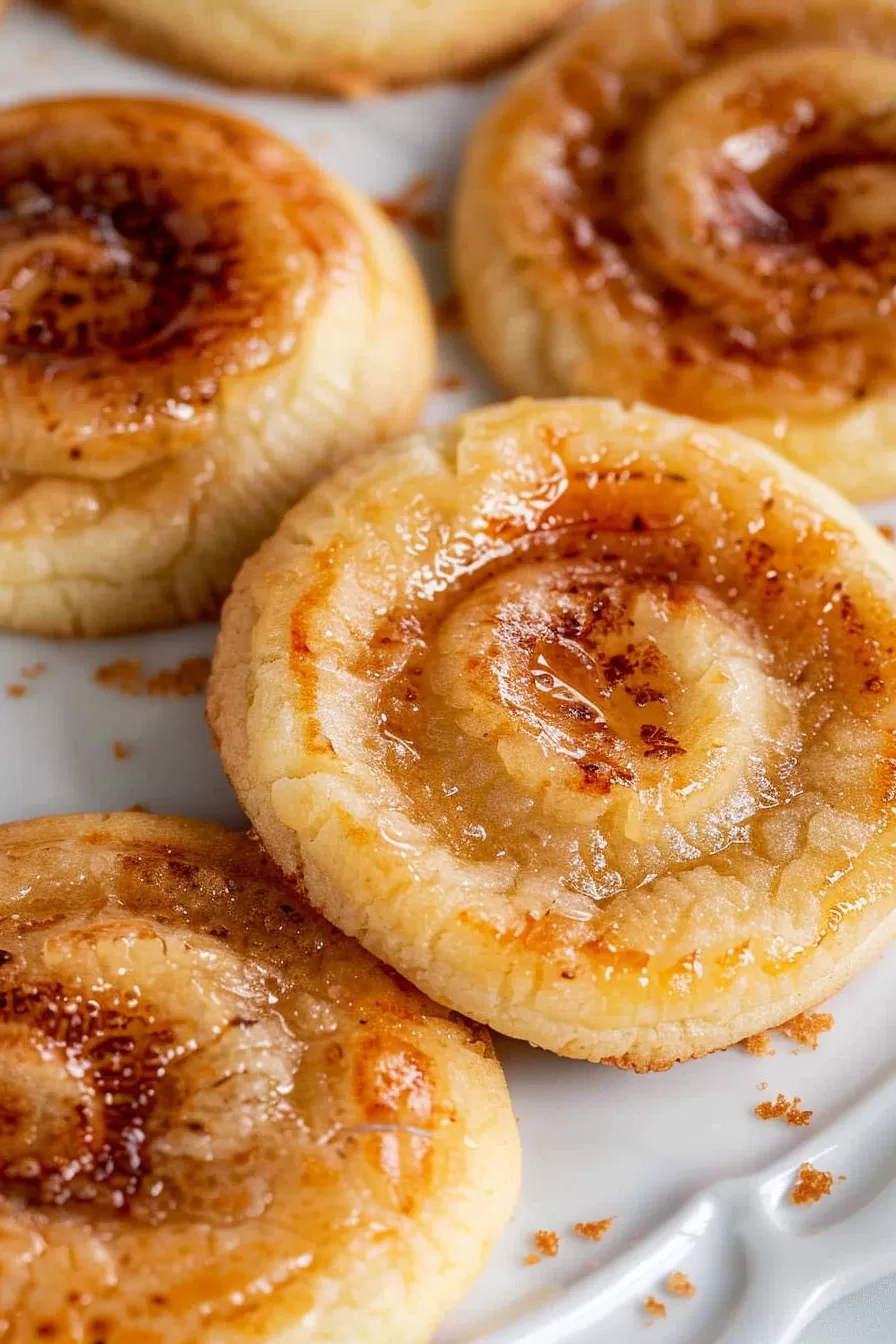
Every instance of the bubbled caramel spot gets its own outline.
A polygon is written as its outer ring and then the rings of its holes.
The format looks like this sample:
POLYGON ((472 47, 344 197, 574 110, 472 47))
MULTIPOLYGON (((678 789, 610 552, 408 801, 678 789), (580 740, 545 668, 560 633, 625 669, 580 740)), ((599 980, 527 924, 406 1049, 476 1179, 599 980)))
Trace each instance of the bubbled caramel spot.
POLYGON ((431 1061, 418 1049, 396 1036, 380 1035, 364 1041, 357 1055, 354 1072, 354 1088, 357 1101, 367 1119, 372 1123, 388 1123, 425 1127, 431 1122, 435 1090, 431 1061))
POLYGON ((179 1052, 171 1029, 155 1023, 146 1009, 138 1016, 48 980, 0 988, 0 1177, 9 1191, 31 1205, 63 1205, 72 1200, 114 1210, 126 1209, 148 1175, 147 1130, 167 1068, 179 1052))

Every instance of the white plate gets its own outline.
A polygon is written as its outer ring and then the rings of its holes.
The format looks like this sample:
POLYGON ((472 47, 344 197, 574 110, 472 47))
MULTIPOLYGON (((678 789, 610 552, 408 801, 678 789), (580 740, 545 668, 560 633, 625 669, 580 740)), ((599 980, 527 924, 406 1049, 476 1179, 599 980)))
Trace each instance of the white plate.
MULTIPOLYGON (((649 1078, 563 1061, 512 1042, 502 1047, 525 1148, 525 1190, 519 1211, 479 1285, 439 1335, 440 1344, 585 1344, 632 1344, 650 1321, 642 1302, 653 1293, 668 1307, 655 1336, 665 1344, 787 1344, 829 1300, 896 1268, 896 1077, 893 1065, 896 1017, 892 956, 866 974, 832 1004, 837 1024, 813 1054, 779 1038, 774 1059, 755 1059, 738 1049, 649 1078), (802 1159, 849 1178, 819 1203, 798 1210, 787 1199, 794 1170, 802 1159), (755 1119, 753 1105, 780 1090, 815 1111, 808 1130, 755 1119), (560 1254, 531 1268, 522 1265, 538 1228, 560 1233, 560 1254), (599 1247, 574 1235, 572 1224, 612 1216, 617 1220, 599 1247), (666 1275, 680 1268, 699 1290, 693 1299, 675 1299, 662 1290, 666 1275)), ((211 652, 214 630, 202 627, 150 637, 72 644, 0 637, 0 685, 23 681, 20 668, 44 661, 49 669, 18 699, 0 694, 0 820, 54 812, 144 806, 240 824, 240 813, 210 746, 200 700, 133 699, 94 684, 94 668, 122 656, 142 658, 149 668, 173 666, 186 656, 211 652), (124 761, 112 755, 115 739, 131 749, 124 761)), ((404 95, 359 105, 226 93, 77 40, 57 19, 22 6, 0 31, 0 88, 6 100, 80 91, 167 92, 221 102, 269 124, 339 173, 376 195, 394 194, 419 172, 435 175, 438 198, 446 202, 467 128, 495 92, 497 82, 404 95)), ((464 375, 464 390, 434 399, 429 418, 441 419, 497 395, 458 335, 443 337, 443 371, 464 375)), ((442 248, 428 245, 418 248, 437 297, 449 289, 442 248)), ((896 510, 879 509, 875 517, 896 522, 896 510)))

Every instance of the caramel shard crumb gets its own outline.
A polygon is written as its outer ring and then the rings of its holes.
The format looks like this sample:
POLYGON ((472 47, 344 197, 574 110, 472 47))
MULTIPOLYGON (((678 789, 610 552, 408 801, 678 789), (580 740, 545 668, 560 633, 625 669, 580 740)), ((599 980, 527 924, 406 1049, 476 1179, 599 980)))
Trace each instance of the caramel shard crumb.
POLYGON ((24 685, 17 683, 11 683, 6 685, 6 695, 12 698, 22 698, 26 693, 26 688, 24 685))
POLYGON ((454 293, 450 293, 435 305, 436 326, 442 330, 451 330, 460 328, 462 324, 462 311, 459 297, 454 293))
POLYGON ((667 1310, 664 1304, 659 1301, 653 1296, 649 1296, 643 1303, 644 1309, 650 1316, 656 1319, 664 1318, 667 1314, 667 1310))
POLYGON ((775 1052, 768 1034, 763 1032, 748 1037, 743 1040, 742 1044, 747 1053, 756 1056, 773 1056, 775 1052))
POLYGON ((878 530, 881 536, 886 540, 892 543, 896 537, 896 532, 894 532, 894 528, 888 524, 884 523, 878 525, 878 530))
POLYGON ((791 1191, 790 1198, 792 1203, 799 1205, 814 1203, 831 1192, 833 1180, 832 1174, 815 1168, 809 1163, 804 1163, 799 1167, 798 1179, 791 1191))
POLYGON ((112 748, 113 754, 116 760, 125 760, 130 754, 130 748, 124 743, 116 739, 112 744, 112 748))
POLYGON ((464 387, 464 380, 462 376, 458 374, 444 374, 437 377, 435 383, 435 387, 437 391, 454 391, 464 387))
POLYGON ((787 1036, 801 1045, 813 1051, 817 1048, 819 1035, 830 1031, 835 1023, 832 1013, 820 1012, 801 1013, 781 1026, 780 1030, 787 1036))
POLYGON ((789 1125, 798 1126, 805 1126, 809 1124, 814 1113, 810 1110, 799 1109, 801 1098, 795 1097, 789 1102, 780 1091, 774 1102, 768 1101, 760 1103, 754 1108, 754 1112, 758 1118, 765 1120, 783 1118, 789 1125))
POLYGON ((574 1227, 575 1233, 586 1239, 597 1243, 601 1241, 615 1220, 613 1216, 601 1220, 576 1223, 574 1227))
POLYGON ((20 675, 24 678, 30 680, 36 679, 46 673, 47 669, 47 665, 41 661, 32 665, 20 668, 20 675))
POLYGON ((430 201, 435 181, 432 175, 420 174, 411 179, 396 197, 378 200, 380 207, 394 223, 408 225, 424 238, 431 240, 438 238, 441 232, 441 222, 438 212, 431 206, 430 201))
POLYGON ((535 1253, 531 1253, 524 1258, 523 1262, 524 1266, 530 1267, 541 1263, 542 1257, 535 1253))
POLYGON ((559 1238, 557 1232, 550 1230, 540 1230, 535 1233, 534 1239, 536 1250, 543 1256, 551 1258, 555 1257, 558 1253, 559 1247, 559 1238))
POLYGON ((134 696, 186 697, 202 693, 205 689, 210 671, 210 660, 205 657, 186 658, 176 669, 164 669, 144 677, 142 662, 136 659, 120 659, 96 669, 94 679, 101 686, 134 696))
POLYGON ((680 1271, 676 1271, 668 1276, 666 1283, 666 1288, 672 1295, 689 1298, 695 1296, 696 1292, 696 1288, 687 1275, 680 1271))

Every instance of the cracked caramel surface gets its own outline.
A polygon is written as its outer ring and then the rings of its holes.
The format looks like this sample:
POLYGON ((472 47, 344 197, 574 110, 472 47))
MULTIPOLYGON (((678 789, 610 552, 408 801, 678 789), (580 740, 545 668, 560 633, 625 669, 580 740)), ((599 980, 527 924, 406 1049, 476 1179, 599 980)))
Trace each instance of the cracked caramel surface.
POLYGON ((516 1195, 517 1142, 504 1081, 485 1035, 435 1007, 323 922, 250 840, 206 824, 127 814, 48 819, 4 826, 0 887, 0 1323, 10 1341, 103 1339, 108 1344, 291 1338, 348 1342, 391 1339, 412 1320, 422 1342, 474 1274, 516 1195))
POLYGON ((893 284, 896 273, 893 226, 896 215, 896 130, 891 109, 896 86, 896 6, 889 0, 715 0, 697 6, 685 0, 627 0, 593 15, 516 82, 482 121, 471 142, 457 204, 455 265, 473 339, 505 387, 520 393, 611 395, 734 426, 768 442, 854 499, 885 497, 890 491, 896 445, 893 284))
POLYGON ((448 428, 412 437, 314 492, 243 572, 227 608, 210 684, 209 714, 229 773, 255 826, 282 867, 305 864, 312 901, 443 1002, 558 1052, 657 1067, 773 1026, 823 998, 890 936, 896 688, 896 566, 890 549, 846 504, 755 442, 647 408, 586 400, 555 403, 519 402, 469 414, 448 428))

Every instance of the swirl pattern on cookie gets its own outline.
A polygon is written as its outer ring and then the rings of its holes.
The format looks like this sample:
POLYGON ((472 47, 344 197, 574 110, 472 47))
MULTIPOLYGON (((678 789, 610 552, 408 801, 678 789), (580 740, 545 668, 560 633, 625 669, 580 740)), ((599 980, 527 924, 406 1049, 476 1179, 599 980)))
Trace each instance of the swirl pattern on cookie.
POLYGON ((456 267, 473 338, 504 386, 521 393, 611 395, 734 426, 761 439, 857 500, 891 494, 896 456, 896 232, 896 4, 888 0, 721 0, 699 5, 682 0, 626 0, 587 21, 509 90, 474 133, 456 210, 456 267))
POLYGON ((485 1034, 437 1008, 320 919, 250 839, 204 823, 124 814, 43 819, 0 827, 0 1323, 12 1344, 40 1338, 150 1344, 256 1341, 424 1341, 472 1278, 511 1208, 518 1178, 518 1144, 504 1080, 485 1034))
POLYGON ((176 623, 212 614, 240 564, 320 471, 374 440, 412 426, 428 385, 432 354, 431 318, 416 270, 395 230, 372 207, 269 132, 215 111, 162 100, 83 98, 19 106, 0 113, 0 624, 38 632, 95 634, 176 623))
POLYGON ((844 501, 757 442, 659 411, 585 401, 516 403, 469 414, 449 428, 415 436, 318 488, 244 569, 227 604, 211 683, 209 713, 228 772, 267 849, 288 872, 304 862, 312 901, 442 1003, 557 1052, 651 1068, 727 1045, 822 1000, 892 937, 896 686, 896 555, 844 501))

